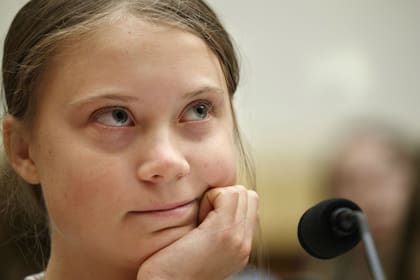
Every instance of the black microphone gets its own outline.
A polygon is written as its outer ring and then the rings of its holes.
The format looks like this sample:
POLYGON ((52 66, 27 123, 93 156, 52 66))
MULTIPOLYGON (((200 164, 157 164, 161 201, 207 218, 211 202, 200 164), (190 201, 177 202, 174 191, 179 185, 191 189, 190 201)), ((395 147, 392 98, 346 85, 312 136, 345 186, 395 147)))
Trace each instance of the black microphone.
POLYGON ((308 209, 302 216, 298 225, 298 238, 301 245, 307 253, 317 258, 324 259, 328 259, 336 257, 345 253, 355 247, 362 238, 365 246, 365 250, 373 278, 380 280, 385 279, 382 269, 365 216, 359 206, 350 200, 339 198, 334 198, 323 201, 308 209))
POLYGON ((354 203, 345 199, 328 199, 312 207, 305 212, 301 218, 298 225, 298 236, 301 246, 311 255, 317 258, 324 259, 329 259, 340 255, 348 251, 358 244, 360 237, 357 228, 357 223, 351 214, 353 210, 360 211, 360 208, 354 203))

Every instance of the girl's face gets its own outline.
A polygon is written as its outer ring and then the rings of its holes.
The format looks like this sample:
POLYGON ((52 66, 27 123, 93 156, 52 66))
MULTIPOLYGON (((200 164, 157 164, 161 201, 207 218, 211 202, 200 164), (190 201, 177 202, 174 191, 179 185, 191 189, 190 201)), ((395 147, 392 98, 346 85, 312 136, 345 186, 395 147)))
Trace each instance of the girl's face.
POLYGON ((75 44, 63 45, 49 65, 37 91, 39 102, 29 151, 42 187, 50 217, 52 237, 53 254, 89 265, 96 263, 104 265, 117 262, 122 266, 136 266, 151 254, 177 240, 197 226, 197 215, 200 198, 208 188, 233 185, 236 181, 236 154, 234 146, 234 127, 229 97, 221 68, 217 59, 203 41, 192 33, 161 25, 153 25, 132 16, 102 27, 91 37, 75 44))

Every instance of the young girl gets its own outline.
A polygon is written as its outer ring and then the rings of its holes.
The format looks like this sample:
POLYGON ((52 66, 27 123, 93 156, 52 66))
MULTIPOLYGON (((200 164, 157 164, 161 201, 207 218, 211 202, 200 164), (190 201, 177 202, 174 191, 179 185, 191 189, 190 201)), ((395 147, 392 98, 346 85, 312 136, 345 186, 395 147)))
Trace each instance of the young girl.
POLYGON ((69 279, 223 279, 241 270, 248 263, 257 216, 257 194, 237 184, 237 162, 243 152, 232 106, 232 99, 238 83, 238 63, 229 37, 212 10, 201 0, 32 0, 22 8, 13 21, 5 41, 2 72, 7 109, 3 122, 3 142, 10 167, 29 185, 17 187, 31 191, 41 210, 46 208, 51 244, 50 256, 45 272, 27 279, 64 280, 69 279))

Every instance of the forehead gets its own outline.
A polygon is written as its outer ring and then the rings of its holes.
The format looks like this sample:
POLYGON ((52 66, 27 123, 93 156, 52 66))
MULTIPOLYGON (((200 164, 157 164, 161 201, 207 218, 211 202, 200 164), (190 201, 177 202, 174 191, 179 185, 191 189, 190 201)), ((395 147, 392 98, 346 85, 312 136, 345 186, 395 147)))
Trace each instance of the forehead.
POLYGON ((65 80, 69 83, 81 85, 87 82, 91 83, 97 81, 103 83, 103 79, 110 82, 114 80, 121 82, 127 81, 135 77, 137 81, 164 80, 176 86, 195 87, 194 82, 199 83, 210 82, 227 92, 224 76, 217 58, 201 38, 190 32, 176 27, 163 24, 158 24, 143 20, 137 17, 128 15, 102 24, 77 41, 74 36, 71 40, 65 40, 59 45, 55 54, 46 68, 43 84, 49 86, 58 80, 65 80))
POLYGON ((69 32, 69 36, 65 39, 58 43, 55 54, 52 58, 55 59, 71 55, 78 56, 84 54, 84 51, 92 52, 93 51, 97 52, 109 50, 120 51, 130 54, 130 50, 136 50, 136 55, 157 55, 179 53, 179 47, 184 48, 193 48, 197 50, 209 52, 210 50, 204 41, 190 31, 186 29, 164 23, 153 22, 128 14, 117 17, 110 16, 96 23, 89 27, 84 32, 83 27, 73 32, 69 32), (166 46, 173 46, 168 48, 163 48, 166 46))

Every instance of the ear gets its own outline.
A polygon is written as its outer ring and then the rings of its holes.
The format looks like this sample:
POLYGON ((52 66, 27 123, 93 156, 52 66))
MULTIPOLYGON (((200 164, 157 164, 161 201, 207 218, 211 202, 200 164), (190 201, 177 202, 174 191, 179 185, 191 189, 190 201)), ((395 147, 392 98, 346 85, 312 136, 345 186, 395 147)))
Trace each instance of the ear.
POLYGON ((3 119, 3 142, 6 154, 7 157, 11 165, 17 174, 23 178, 27 182, 31 184, 38 184, 40 183, 38 174, 35 163, 32 159, 30 151, 30 141, 29 132, 25 128, 24 124, 19 120, 12 116, 8 115, 3 119))

